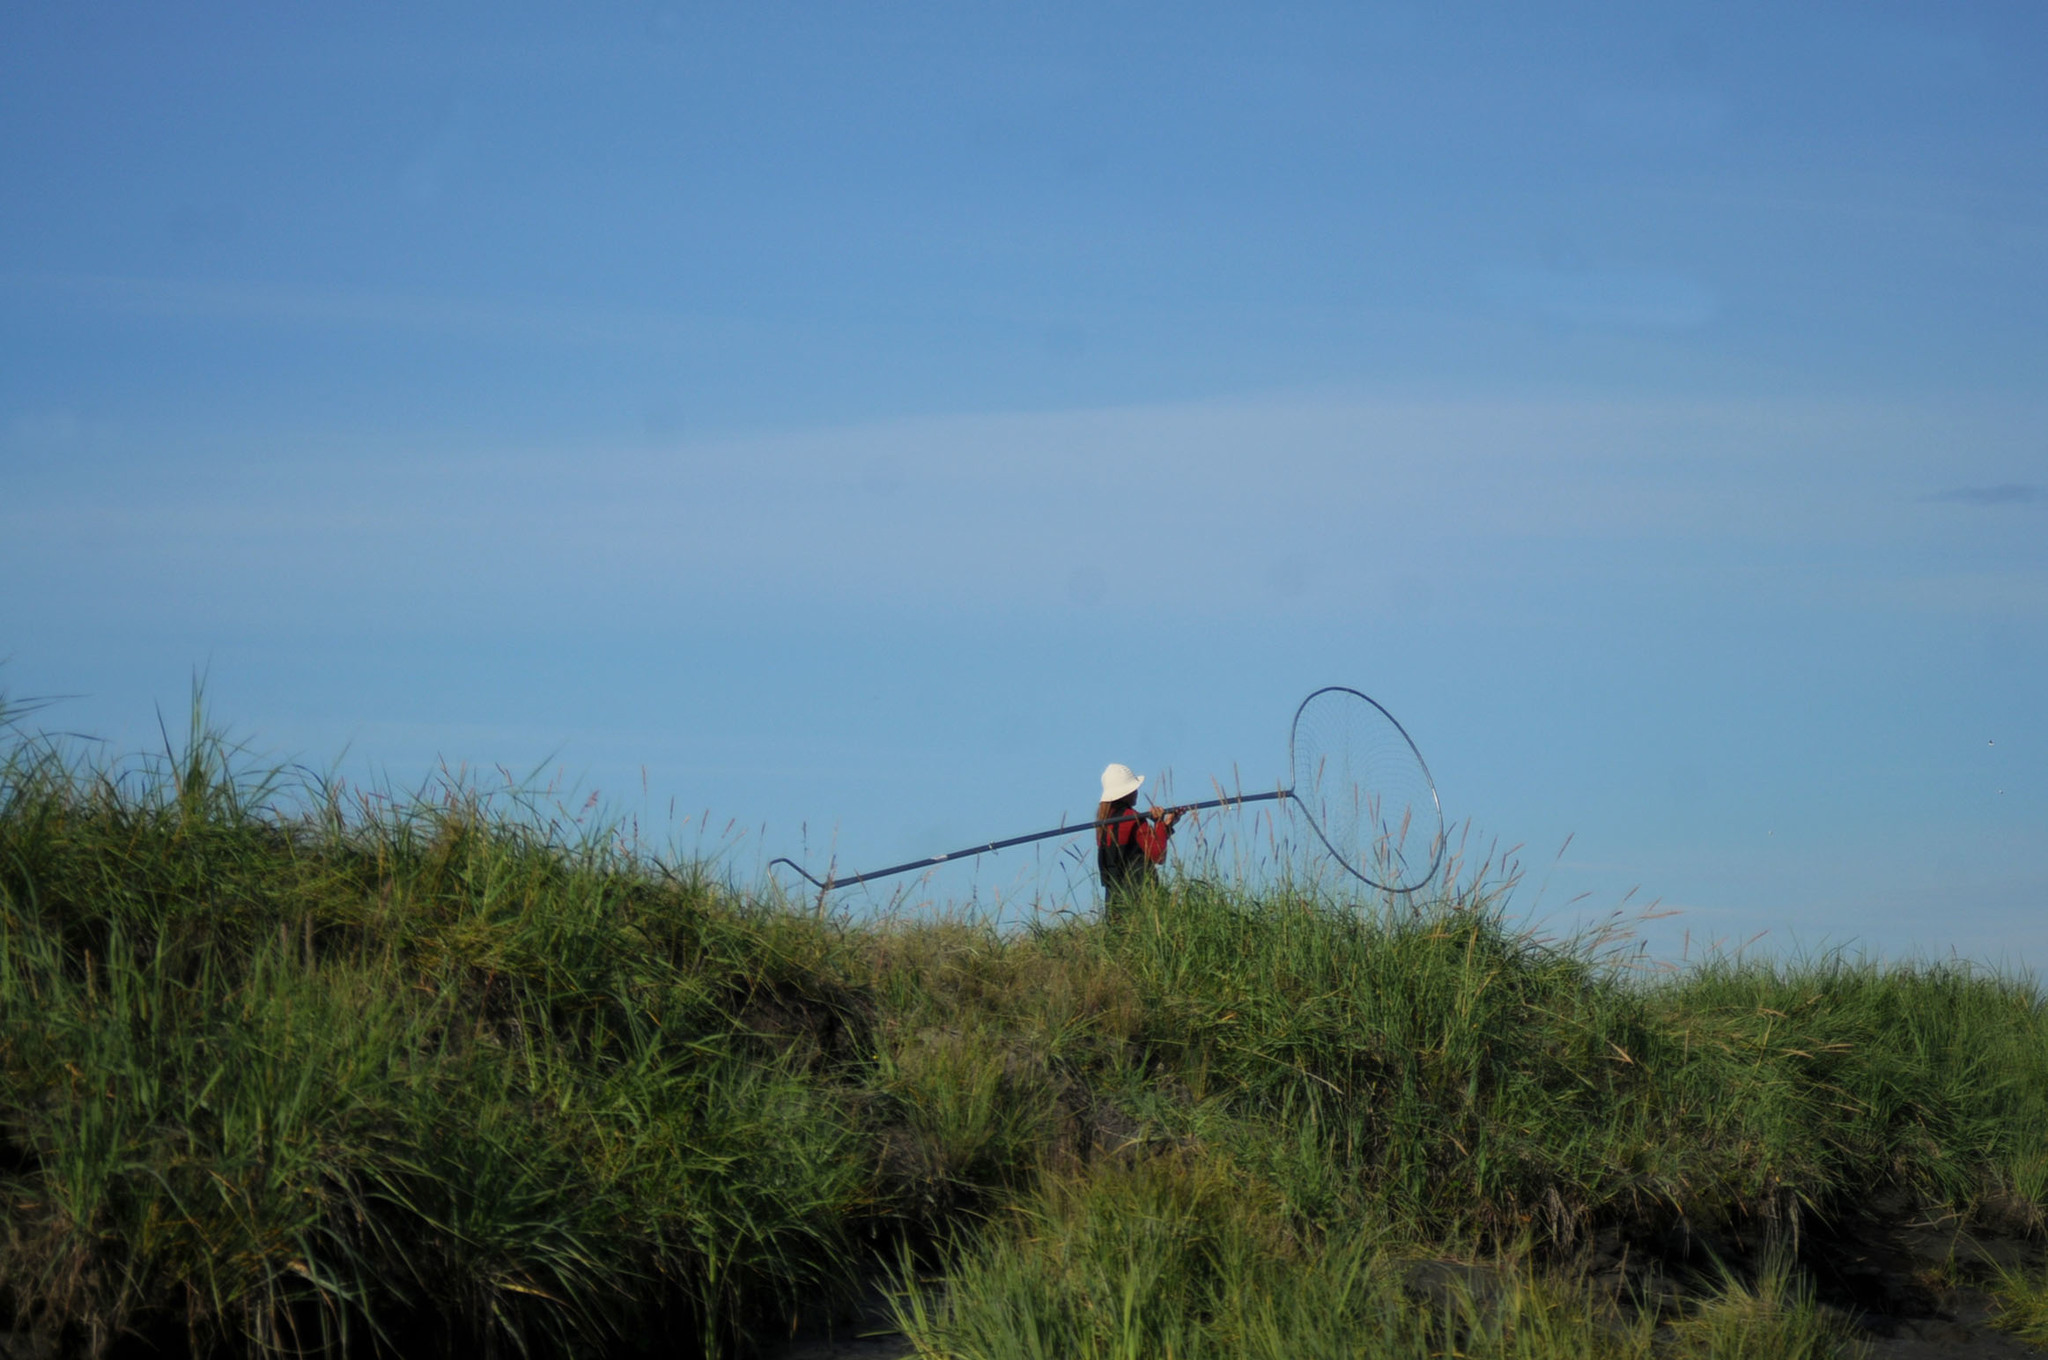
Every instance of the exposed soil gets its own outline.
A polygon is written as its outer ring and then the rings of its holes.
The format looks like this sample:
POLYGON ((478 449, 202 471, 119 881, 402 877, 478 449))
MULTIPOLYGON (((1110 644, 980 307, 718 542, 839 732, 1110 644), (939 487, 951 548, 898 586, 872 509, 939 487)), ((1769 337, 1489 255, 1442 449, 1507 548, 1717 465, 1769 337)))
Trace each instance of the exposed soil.
MULTIPOLYGON (((1868 1360, 2037 1360, 2047 1354, 1990 1325, 1998 1306, 1988 1289, 2000 1268, 2039 1270, 2048 1257, 2039 1238, 2014 1225, 1966 1225, 1950 1213, 1927 1211, 1902 1193, 1874 1197, 1856 1212, 1826 1224, 1803 1223, 1792 1246, 1819 1303, 1846 1323, 1867 1348, 1868 1360)), ((1772 1248, 1783 1250, 1792 1234, 1779 1223, 1752 1235, 1696 1233, 1682 1226, 1654 1241, 1630 1240, 1610 1231, 1590 1245, 1581 1263, 1589 1283, 1627 1315, 1650 1309, 1664 1319, 1676 1318, 1718 1289, 1725 1275, 1748 1278, 1772 1248)), ((1449 1261, 1424 1261, 1410 1268, 1406 1288, 1418 1298, 1439 1298, 1455 1288, 1482 1299, 1502 1285, 1496 1267, 1449 1261)))
POLYGON ((892 1327, 888 1304, 879 1291, 871 1291, 861 1304, 823 1325, 808 1327, 784 1344, 767 1346, 762 1351, 767 1360, 909 1360, 915 1353, 909 1342, 892 1327))
MULTIPOLYGON (((1868 1360, 2039 1360, 2047 1354, 1990 1325, 1997 1306, 1986 1288, 2000 1268, 2041 1269, 2048 1258, 2041 1241, 2016 1227, 1967 1226, 1951 1215, 1925 1211, 1902 1194, 1875 1198, 1859 1212, 1830 1224, 1802 1224, 1796 1254, 1821 1303, 1851 1327, 1867 1348, 1868 1360)), ((1682 1228, 1654 1241, 1630 1241, 1612 1232, 1592 1242, 1580 1264, 1590 1283, 1627 1312, 1649 1307, 1664 1317, 1676 1317, 1718 1288, 1724 1267, 1739 1277, 1755 1268, 1771 1241, 1785 1242, 1785 1230, 1751 1236, 1699 1234, 1682 1228)), ((875 1295, 860 1309, 765 1352, 769 1360, 904 1360, 914 1352, 890 1327, 886 1305, 875 1295)), ((1434 1298, 1456 1288, 1483 1299, 1502 1283, 1495 1267, 1445 1260, 1417 1262, 1407 1273, 1407 1289, 1418 1298, 1434 1298)))
POLYGON ((1952 1215, 1926 1212, 1900 1195, 1875 1199, 1856 1217, 1802 1245, 1802 1254, 1822 1302, 1841 1311, 1867 1336, 1873 1360, 1909 1360, 1937 1356, 2019 1360, 2045 1354, 1989 1324, 1997 1306, 1986 1289, 2001 1268, 2040 1269, 2045 1258, 2040 1242, 2018 1231, 1983 1225, 1966 1226, 1952 1215))
MULTIPOLYGON (((1996 1305, 1987 1288, 2000 1268, 2041 1270, 2048 1261, 2042 1240, 2015 1225, 1966 1225, 1952 1215, 1925 1210, 1901 1194, 1874 1198, 1858 1212, 1829 1224, 1802 1223, 1795 1250, 1820 1303, 1840 1316, 1866 1344, 1869 1360, 2039 1360, 2047 1354, 1990 1325, 1996 1305)), ((1589 1283, 1627 1313, 1649 1308, 1672 1319, 1718 1288, 1724 1269, 1739 1278, 1754 1270, 1773 1242, 1782 1247, 1788 1235, 1782 1227, 1760 1235, 1704 1234, 1680 1228, 1653 1240, 1630 1240, 1610 1231, 1591 1242, 1578 1263, 1589 1283)), ((763 1349, 766 1360, 909 1360, 913 1348, 892 1326, 882 1294, 872 1291, 859 1305, 763 1349)), ((1505 1283, 1500 1267, 1449 1260, 1425 1260, 1410 1266, 1405 1287, 1420 1300, 1436 1300, 1455 1290, 1483 1300, 1505 1283)), ((0 1330, 0 1360, 56 1360, 66 1349, 0 1330)))

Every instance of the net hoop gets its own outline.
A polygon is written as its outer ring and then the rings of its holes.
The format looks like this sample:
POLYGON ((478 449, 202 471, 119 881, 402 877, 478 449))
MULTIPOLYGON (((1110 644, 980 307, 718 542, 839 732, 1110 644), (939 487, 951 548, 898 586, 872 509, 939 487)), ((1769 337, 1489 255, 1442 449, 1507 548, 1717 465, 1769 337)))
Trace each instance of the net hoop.
POLYGON ((1333 859, 1346 871, 1372 888, 1399 895, 1411 894, 1431 882, 1443 861, 1446 843, 1441 807, 1426 761, 1405 728, 1377 701, 1349 687, 1330 686, 1314 691, 1300 703, 1290 728, 1289 751, 1293 782, 1287 801, 1299 810, 1333 859), (1411 864, 1406 848, 1417 834, 1427 835, 1427 865, 1411 864), (1337 717, 1303 723, 1320 698, 1323 712, 1329 712, 1336 695, 1348 698, 1336 708, 1337 717), (1327 795, 1349 788, 1349 809, 1327 795), (1337 742, 1326 739, 1329 727, 1341 728, 1337 742), (1368 823, 1371 835, 1359 835, 1359 822, 1368 823), (1354 728, 1362 729, 1363 741, 1354 740, 1354 728))

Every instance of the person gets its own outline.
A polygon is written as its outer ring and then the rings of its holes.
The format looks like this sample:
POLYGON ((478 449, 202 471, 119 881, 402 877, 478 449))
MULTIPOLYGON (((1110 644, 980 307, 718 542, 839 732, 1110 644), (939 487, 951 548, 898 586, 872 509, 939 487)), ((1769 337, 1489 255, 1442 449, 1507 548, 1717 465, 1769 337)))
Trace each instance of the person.
POLYGON ((1110 763, 1101 774, 1101 798, 1097 811, 1097 827, 1098 867, 1105 898, 1105 916, 1109 916, 1157 882, 1157 866, 1164 861, 1168 843, 1181 811, 1153 809, 1145 813, 1135 813, 1137 793, 1145 778, 1121 763, 1110 763))

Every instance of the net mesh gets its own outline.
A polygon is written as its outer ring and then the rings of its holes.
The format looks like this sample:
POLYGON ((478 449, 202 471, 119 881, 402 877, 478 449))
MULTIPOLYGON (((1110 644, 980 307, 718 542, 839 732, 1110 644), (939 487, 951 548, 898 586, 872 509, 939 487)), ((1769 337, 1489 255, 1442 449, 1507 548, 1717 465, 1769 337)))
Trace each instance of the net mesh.
POLYGON ((1430 881, 1442 859, 1445 839, 1440 808, 1428 770, 1417 748, 1393 717, 1366 695, 1340 686, 1311 693, 1296 712, 1291 738, 1292 803, 1304 813, 1330 852, 1348 871, 1374 887, 1398 893, 1412 892, 1430 881))

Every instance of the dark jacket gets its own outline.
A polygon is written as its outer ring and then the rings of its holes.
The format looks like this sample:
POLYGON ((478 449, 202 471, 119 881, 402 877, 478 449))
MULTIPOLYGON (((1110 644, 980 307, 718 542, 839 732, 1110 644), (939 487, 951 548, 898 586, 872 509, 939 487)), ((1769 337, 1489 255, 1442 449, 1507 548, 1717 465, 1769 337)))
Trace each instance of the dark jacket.
POLYGON ((1156 866, 1164 861, 1172 828, 1133 813, 1097 828, 1098 866, 1105 898, 1113 902, 1134 895, 1157 882, 1156 866))

